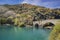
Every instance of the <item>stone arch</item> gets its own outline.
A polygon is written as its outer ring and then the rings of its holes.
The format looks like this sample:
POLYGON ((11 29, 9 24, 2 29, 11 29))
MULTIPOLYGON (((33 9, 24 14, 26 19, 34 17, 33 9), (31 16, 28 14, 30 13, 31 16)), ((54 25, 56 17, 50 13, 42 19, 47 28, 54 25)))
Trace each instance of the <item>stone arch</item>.
POLYGON ((49 28, 54 28, 52 27, 56 25, 55 24, 51 22, 48 22, 44 24, 43 27, 44 28, 49 26, 49 28))

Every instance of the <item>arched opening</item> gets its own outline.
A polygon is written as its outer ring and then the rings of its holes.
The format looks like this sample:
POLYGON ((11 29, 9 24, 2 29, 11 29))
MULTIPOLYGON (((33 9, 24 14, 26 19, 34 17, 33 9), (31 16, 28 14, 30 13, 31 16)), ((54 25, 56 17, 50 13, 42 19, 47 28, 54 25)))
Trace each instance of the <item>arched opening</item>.
POLYGON ((55 25, 53 23, 49 22, 47 24, 46 22, 43 26, 43 28, 52 29, 55 25))
POLYGON ((39 28, 39 24, 37 22, 35 25, 35 28, 39 28))

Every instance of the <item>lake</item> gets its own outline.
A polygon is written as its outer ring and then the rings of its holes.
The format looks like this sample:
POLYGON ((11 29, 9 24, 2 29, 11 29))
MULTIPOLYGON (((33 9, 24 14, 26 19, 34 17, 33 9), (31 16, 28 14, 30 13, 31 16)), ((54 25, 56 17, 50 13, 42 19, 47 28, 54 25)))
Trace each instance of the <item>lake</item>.
POLYGON ((3 26, 5 27, 1 26, 0 27, 0 40, 48 40, 49 34, 50 34, 50 30, 46 29, 40 29, 32 28, 34 29, 30 28, 25 28, 15 27, 11 26, 13 27, 9 27, 3 26))

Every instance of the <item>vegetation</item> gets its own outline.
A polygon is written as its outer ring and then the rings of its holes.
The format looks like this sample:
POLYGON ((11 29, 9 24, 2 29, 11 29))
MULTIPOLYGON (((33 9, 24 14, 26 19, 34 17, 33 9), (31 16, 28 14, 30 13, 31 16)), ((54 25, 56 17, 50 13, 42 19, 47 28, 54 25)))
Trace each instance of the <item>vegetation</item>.
POLYGON ((60 40, 60 23, 56 25, 52 31, 50 36, 49 40, 60 40))
MULTIPOLYGON (((29 25, 32 26, 33 25, 33 21, 46 20, 46 19, 60 19, 60 9, 58 8, 57 9, 50 9, 50 8, 42 7, 42 6, 35 6, 35 5, 31 5, 31 4, 17 4, 17 5, 8 5, 7 3, 6 5, 2 5, 2 6, 0 6, 0 25, 3 25, 3 24, 11 24, 11 25, 14 25, 19 27, 25 27, 26 25, 29 25)), ((60 40, 60 23, 55 25, 54 29, 52 30, 49 40, 60 40)), ((54 24, 51 23, 49 22, 49 23, 47 23, 44 25, 45 28, 46 26, 54 26, 54 24)), ((37 24, 35 26, 40 26, 37 24)), ((60 22, 60 21, 59 21, 60 22)), ((38 27, 37 28, 38 28, 38 27)))
POLYGON ((0 18, 0 24, 5 24, 6 23, 6 19, 4 18, 0 18))
POLYGON ((36 21, 48 19, 60 19, 60 9, 50 9, 45 7, 32 5, 30 4, 24 4, 10 5, 6 4, 1 6, 0 7, 0 24, 6 24, 4 23, 9 24, 11 24, 19 26, 24 25, 33 25, 33 21, 36 21))

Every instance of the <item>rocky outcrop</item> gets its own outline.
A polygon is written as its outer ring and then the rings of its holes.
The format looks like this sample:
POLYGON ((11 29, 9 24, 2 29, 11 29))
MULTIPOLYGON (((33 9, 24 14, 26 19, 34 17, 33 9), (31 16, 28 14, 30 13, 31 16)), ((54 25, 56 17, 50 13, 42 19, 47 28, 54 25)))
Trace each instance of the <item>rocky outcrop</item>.
POLYGON ((43 26, 43 28, 51 29, 56 25, 50 22, 47 23, 46 22, 43 26))
POLYGON ((13 22, 14 25, 21 26, 21 25, 31 25, 32 26, 34 21, 39 21, 39 20, 46 20, 46 19, 60 19, 60 10, 59 9, 57 10, 46 8, 41 6, 35 6, 35 5, 31 5, 31 4, 17 4, 17 5, 0 5, 0 25, 1 23, 9 23, 6 21, 9 20, 11 23, 13 22), (10 19, 10 20, 9 20, 10 19))

